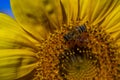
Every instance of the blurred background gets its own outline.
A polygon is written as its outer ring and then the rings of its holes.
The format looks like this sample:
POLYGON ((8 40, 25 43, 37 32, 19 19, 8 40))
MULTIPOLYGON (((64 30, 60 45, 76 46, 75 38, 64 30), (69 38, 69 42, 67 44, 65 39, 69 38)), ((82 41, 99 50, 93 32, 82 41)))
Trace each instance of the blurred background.
POLYGON ((9 15, 13 17, 13 16, 10 5, 10 0, 0 0, 0 13, 4 13, 9 15))

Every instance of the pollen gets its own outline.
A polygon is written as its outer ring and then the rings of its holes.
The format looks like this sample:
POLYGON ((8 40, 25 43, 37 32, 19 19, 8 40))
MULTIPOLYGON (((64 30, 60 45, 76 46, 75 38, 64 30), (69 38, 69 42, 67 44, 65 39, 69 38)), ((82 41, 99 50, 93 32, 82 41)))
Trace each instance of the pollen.
POLYGON ((50 33, 49 37, 41 42, 39 46, 36 46, 40 49, 39 50, 37 53, 37 55, 39 59, 35 74, 34 75, 34 80, 114 80, 118 79, 117 74, 118 76, 117 68, 118 64, 117 60, 117 56, 116 53, 118 53, 117 50, 117 45, 115 45, 112 38, 110 37, 111 35, 105 32, 106 31, 102 28, 97 26, 91 26, 87 23, 83 24, 76 22, 73 23, 68 25, 66 24, 65 23, 62 27, 61 25, 61 29, 57 30, 53 33, 50 33), (81 26, 83 25, 86 27, 79 27, 77 28, 77 26, 81 26), (75 31, 79 28, 79 30, 75 31), (86 30, 82 29, 85 28, 86 30), (78 31, 80 31, 81 29, 81 32, 78 31))

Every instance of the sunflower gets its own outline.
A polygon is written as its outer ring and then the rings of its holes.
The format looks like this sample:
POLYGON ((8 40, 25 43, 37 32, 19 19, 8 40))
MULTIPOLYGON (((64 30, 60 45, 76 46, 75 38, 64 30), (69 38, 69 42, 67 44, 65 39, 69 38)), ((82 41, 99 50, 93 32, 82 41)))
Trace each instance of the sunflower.
POLYGON ((120 0, 62 0, 22 0, 11 0, 11 5, 13 13, 14 13, 15 19, 13 19, 6 14, 0 13, 0 79, 3 80, 119 80, 120 78, 120 20, 120 0))

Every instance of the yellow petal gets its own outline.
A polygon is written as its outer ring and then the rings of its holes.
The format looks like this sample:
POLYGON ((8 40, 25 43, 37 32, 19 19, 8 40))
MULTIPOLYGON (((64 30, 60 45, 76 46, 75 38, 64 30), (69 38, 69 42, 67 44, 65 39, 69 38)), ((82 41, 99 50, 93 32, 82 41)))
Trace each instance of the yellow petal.
POLYGON ((106 30, 106 32, 111 34, 112 37, 116 39, 117 38, 119 38, 116 36, 120 35, 120 5, 112 11, 105 19, 102 23, 101 26, 102 27, 106 30))
POLYGON ((51 23, 53 24, 55 28, 60 27, 61 27, 61 25, 63 21, 61 20, 63 20, 61 7, 60 0, 41 0, 40 3, 42 5, 40 10, 43 9, 44 9, 45 14, 43 15, 47 14, 45 15, 49 18, 48 19, 50 22, 51 23))
POLYGON ((80 3, 79 10, 79 16, 80 20, 84 23, 84 22, 89 21, 90 24, 92 25, 96 25, 97 24, 105 18, 117 5, 118 7, 118 5, 120 2, 119 0, 108 0, 110 1, 106 0, 80 0, 79 3, 80 3))
POLYGON ((83 24, 84 23, 87 21, 88 21, 89 8, 93 5, 90 5, 90 0, 80 0, 79 3, 80 4, 79 9, 79 17, 83 24))
POLYGON ((14 80, 24 76, 31 72, 36 66, 37 62, 36 64, 37 58, 35 57, 35 53, 32 52, 24 49, 2 49, 4 50, 0 50, 0 79, 3 80, 14 80))
POLYGON ((110 1, 106 0, 106 3, 103 9, 99 15, 96 19, 93 24, 97 23, 101 21, 108 15, 117 7, 118 7, 118 6, 120 3, 120 1, 118 0, 112 0, 110 1))
POLYGON ((71 23, 72 20, 73 22, 77 20, 78 20, 80 12, 79 10, 81 9, 79 9, 80 3, 79 5, 80 0, 61 0, 61 4, 62 10, 64 13, 63 12, 64 18, 65 21, 66 19, 66 23, 69 24, 71 23))
POLYGON ((28 74, 25 76, 21 77, 15 80, 33 80, 34 79, 35 71, 37 70, 34 70, 32 71, 28 74))
POLYGON ((0 13, 0 49, 7 48, 21 48, 28 47, 35 48, 34 44, 33 44, 36 40, 34 37, 26 33, 19 25, 20 24, 18 24, 10 17, 4 14, 0 13))
POLYGON ((64 15, 64 19, 65 19, 67 24, 69 24, 72 18, 72 11, 71 0, 61 0, 62 13, 63 12, 64 12, 63 15, 64 15))
POLYGON ((60 7, 60 2, 59 0, 53 1, 55 0, 34 0, 34 3, 33 0, 27 0, 23 1, 19 0, 11 0, 11 5, 13 12, 15 16, 15 17, 20 24, 23 25, 23 28, 30 32, 32 33, 30 34, 36 35, 36 33, 39 33, 39 36, 41 36, 45 38, 48 35, 49 31, 53 31, 51 30, 58 28, 56 27, 60 27, 62 20, 62 13, 60 7))
POLYGON ((78 11, 79 13, 78 9, 79 5, 79 0, 69 0, 70 2, 71 10, 72 12, 72 16, 71 20, 76 21, 78 18, 78 13, 79 15, 78 11))
POLYGON ((95 1, 91 0, 91 3, 89 4, 93 5, 90 9, 90 10, 89 14, 90 12, 89 19, 92 24, 92 25, 96 25, 97 24, 101 21, 110 13, 111 13, 111 12, 117 5, 118 3, 119 5, 119 0, 108 0, 110 1, 106 0, 93 0, 95 1))

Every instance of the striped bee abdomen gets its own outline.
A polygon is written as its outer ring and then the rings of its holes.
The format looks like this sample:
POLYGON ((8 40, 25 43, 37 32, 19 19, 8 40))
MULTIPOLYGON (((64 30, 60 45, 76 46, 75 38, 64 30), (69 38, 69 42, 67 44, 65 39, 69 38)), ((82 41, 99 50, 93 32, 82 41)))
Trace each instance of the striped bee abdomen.
POLYGON ((83 32, 87 31, 86 30, 86 26, 84 25, 80 25, 82 26, 77 26, 74 28, 72 29, 74 30, 72 30, 63 36, 64 40, 67 41, 71 40, 75 38, 83 32))

